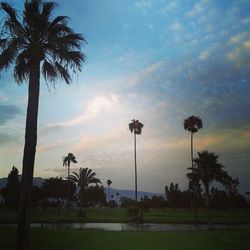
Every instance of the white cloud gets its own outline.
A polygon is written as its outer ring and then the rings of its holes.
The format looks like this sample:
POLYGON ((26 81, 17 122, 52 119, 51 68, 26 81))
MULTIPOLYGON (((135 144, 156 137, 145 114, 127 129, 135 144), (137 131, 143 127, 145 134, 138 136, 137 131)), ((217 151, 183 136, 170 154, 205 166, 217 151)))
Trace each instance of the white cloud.
POLYGON ((248 17, 243 19, 240 21, 244 24, 250 24, 250 17, 248 17))
POLYGON ((177 31, 181 30, 182 26, 181 25, 178 21, 175 22, 170 25, 170 30, 177 32, 177 31))
POLYGON ((158 71, 164 64, 163 62, 157 62, 147 67, 136 73, 130 77, 128 79, 128 83, 131 85, 135 85, 141 83, 149 77, 147 76, 149 76, 158 71))
POLYGON ((244 41, 248 35, 248 33, 246 32, 241 32, 236 35, 232 36, 229 40, 229 44, 234 45, 236 45, 242 43, 242 41, 244 41))
POLYGON ((210 56, 211 53, 210 50, 204 50, 206 51, 202 51, 199 56, 199 60, 203 61, 207 60, 210 56))
POLYGON ((119 96, 115 94, 111 94, 108 96, 97 96, 93 98, 89 101, 85 107, 85 110, 82 115, 67 121, 49 125, 48 128, 54 127, 68 127, 82 124, 94 119, 98 116, 103 114, 104 113, 108 113, 116 111, 119 109, 119 96))
POLYGON ((232 62, 239 68, 243 66, 248 65, 250 64, 250 40, 249 40, 247 41, 246 41, 236 47, 231 51, 227 54, 227 59, 228 59, 232 62))
POLYGON ((138 0, 135 2, 135 6, 140 9, 140 10, 144 12, 149 8, 152 6, 152 0, 138 0))
POLYGON ((204 11, 204 6, 207 2, 206 0, 202 0, 200 1, 199 1, 193 5, 192 9, 185 14, 189 17, 195 17, 202 14, 204 11))

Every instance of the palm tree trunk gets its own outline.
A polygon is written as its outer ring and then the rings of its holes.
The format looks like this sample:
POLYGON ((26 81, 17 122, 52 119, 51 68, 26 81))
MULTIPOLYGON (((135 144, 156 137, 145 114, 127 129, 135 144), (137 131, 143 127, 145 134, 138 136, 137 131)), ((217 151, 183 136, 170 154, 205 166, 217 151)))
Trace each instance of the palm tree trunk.
POLYGON ((136 151, 136 134, 134 131, 134 152, 135 166, 135 200, 137 203, 137 166, 136 151))
POLYGON ((110 200, 110 186, 109 184, 108 191, 108 204, 110 200))
MULTIPOLYGON (((196 194, 197 196, 196 192, 197 190, 195 189, 197 189, 196 185, 196 181, 193 180, 192 189, 193 187, 193 201, 194 217, 194 221, 196 225, 197 223, 197 199, 196 194)), ((194 170, 193 157, 193 134, 191 131, 191 162, 192 170, 192 174, 194 174, 194 170)))
POLYGON ((34 166, 36 150, 37 140, 37 128, 38 110, 39 102, 40 80, 40 61, 32 61, 30 69, 29 84, 28 99, 25 134, 25 141, 23 157, 22 178, 21 184, 20 201, 18 228, 17 249, 20 250, 25 250, 29 249, 29 240, 30 218, 31 195, 33 176, 34 166))
POLYGON ((69 190, 67 190, 68 194, 68 198, 67 211, 67 215, 69 218, 70 212, 69 210, 71 208, 69 207, 70 205, 70 182, 69 178, 70 174, 70 162, 68 162, 68 180, 67 185, 68 183, 67 187, 68 185, 67 189, 69 190))

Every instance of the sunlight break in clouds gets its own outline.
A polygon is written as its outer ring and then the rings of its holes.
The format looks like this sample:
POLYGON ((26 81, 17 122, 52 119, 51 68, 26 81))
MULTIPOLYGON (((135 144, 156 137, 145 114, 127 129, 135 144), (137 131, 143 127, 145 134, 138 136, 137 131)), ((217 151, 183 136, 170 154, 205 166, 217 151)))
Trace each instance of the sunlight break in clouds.
POLYGON ((53 124, 52 123, 49 127, 59 126, 60 127, 67 127, 79 125, 94 119, 100 115, 104 113, 108 113, 116 110, 119 106, 119 96, 114 94, 109 95, 111 96, 98 96, 89 101, 85 108, 85 112, 81 115, 78 117, 74 118, 74 119, 59 123, 53 124))

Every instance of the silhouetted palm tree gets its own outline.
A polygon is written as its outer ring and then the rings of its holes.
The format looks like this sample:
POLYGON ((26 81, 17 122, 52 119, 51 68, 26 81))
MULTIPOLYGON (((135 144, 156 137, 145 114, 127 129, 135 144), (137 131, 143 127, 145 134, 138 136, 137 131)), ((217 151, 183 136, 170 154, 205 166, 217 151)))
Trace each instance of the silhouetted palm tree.
POLYGON ((59 77, 64 80, 69 84, 71 80, 69 70, 80 70, 85 57, 80 51, 81 44, 85 41, 82 35, 74 33, 71 28, 68 27, 67 22, 68 18, 65 16, 58 16, 52 19, 52 13, 56 5, 54 2, 44 2, 41 0, 25 0, 24 4, 23 19, 20 21, 16 10, 10 5, 5 2, 0 2, 0 7, 6 14, 6 18, 1 22, 0 53, 0 70, 11 68, 15 79, 19 83, 24 81, 28 81, 28 101, 25 134, 25 141, 23 157, 22 185, 21 190, 19 220, 17 245, 19 250, 28 249, 28 240, 31 192, 37 140, 37 122, 39 101, 40 79, 41 72, 46 80, 54 84, 57 77, 59 77))
MULTIPOLYGON (((194 171, 193 158, 193 134, 199 132, 197 131, 203 127, 203 125, 202 121, 199 117, 193 116, 191 116, 184 120, 184 129, 190 132, 191 134, 191 166, 192 172, 194 171)), ((191 185, 193 193, 194 211, 195 223, 197 223, 197 216, 196 199, 196 185, 195 180, 193 180, 191 181, 192 185, 191 185)))
POLYGON ((198 158, 193 159, 196 166, 194 169, 194 174, 196 179, 202 183, 205 189, 205 193, 206 207, 208 215, 208 226, 210 229, 211 225, 211 220, 210 199, 210 184, 212 181, 216 181, 221 183, 223 184, 230 178, 225 170, 223 170, 224 166, 218 162, 218 158, 219 156, 213 153, 211 153, 207 151, 201 151, 203 152, 198 152, 198 158))
POLYGON ((67 212, 68 217, 69 215, 70 199, 70 182, 69 178, 70 174, 70 166, 71 162, 75 164, 77 163, 76 157, 75 157, 73 153, 68 153, 68 155, 64 157, 63 158, 63 166, 66 166, 68 169, 68 178, 67 176, 68 182, 68 197, 67 212))
POLYGON ((85 191, 89 185, 90 184, 94 184, 101 183, 101 181, 97 178, 96 177, 96 173, 91 170, 92 169, 86 168, 80 168, 79 171, 79 173, 73 172, 72 176, 71 174, 69 178, 69 179, 76 183, 80 188, 79 199, 80 197, 80 216, 86 216, 86 212, 84 210, 84 214, 82 208, 84 204, 84 199, 85 191))
POLYGON ((129 131, 130 129, 131 133, 134 133, 134 151, 135 167, 135 199, 137 203, 137 167, 136 150, 136 135, 140 135, 142 131, 142 129, 144 126, 143 124, 138 121, 140 120, 136 120, 134 118, 130 124, 129 122, 129 131))
POLYGON ((108 203, 110 200, 110 186, 112 183, 113 182, 109 179, 108 181, 107 179, 108 191, 108 203))

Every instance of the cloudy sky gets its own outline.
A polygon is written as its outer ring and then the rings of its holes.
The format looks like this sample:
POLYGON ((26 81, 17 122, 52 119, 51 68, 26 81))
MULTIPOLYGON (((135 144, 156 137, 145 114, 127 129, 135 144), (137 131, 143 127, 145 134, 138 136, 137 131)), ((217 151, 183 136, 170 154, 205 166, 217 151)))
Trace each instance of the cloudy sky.
MULTIPOLYGON (((83 71, 73 76, 72 84, 68 86, 59 80, 54 88, 49 88, 42 82, 39 116, 38 142, 35 169, 35 176, 47 177, 52 176, 65 176, 67 172, 62 165, 62 157, 70 151, 76 155, 78 162, 71 170, 76 170, 80 167, 88 167, 93 169, 106 185, 106 179, 112 179, 114 188, 134 189, 133 137, 128 129, 128 123, 134 118, 139 119, 144 125, 142 135, 138 137, 138 189, 144 191, 163 192, 164 186, 172 181, 177 182, 183 190, 187 188, 186 170, 190 165, 190 134, 183 129, 183 120, 191 115, 199 116, 203 121, 205 127, 195 135, 195 152, 205 149, 217 153, 221 162, 232 177, 239 177, 242 192, 250 191, 250 33, 249 0, 132 0, 93 0, 77 1, 59 0, 55 15, 67 15, 71 17, 70 25, 78 32, 84 35, 89 43, 81 49, 88 56, 83 71)), ((0 76, 0 177, 6 177, 12 166, 16 165, 21 173, 25 119, 27 100, 27 84, 17 85, 8 71, 0 76)), ((11 1, 20 11, 24 1, 11 1)))

